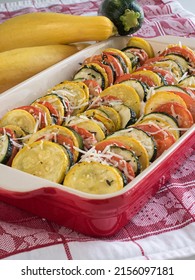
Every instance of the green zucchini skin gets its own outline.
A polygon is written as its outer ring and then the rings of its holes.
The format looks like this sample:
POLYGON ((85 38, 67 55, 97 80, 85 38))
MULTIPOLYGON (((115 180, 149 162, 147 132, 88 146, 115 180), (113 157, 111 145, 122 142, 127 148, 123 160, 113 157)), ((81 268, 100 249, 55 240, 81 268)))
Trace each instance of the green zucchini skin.
POLYGON ((114 24, 116 27, 120 36, 121 34, 122 36, 135 33, 135 32, 141 28, 144 18, 144 13, 142 8, 138 3, 136 0, 104 0, 101 4, 98 11, 98 14, 101 15, 108 17, 114 24))
POLYGON ((12 144, 10 138, 11 137, 7 134, 3 134, 5 135, 0 134, 0 163, 5 164, 7 163, 10 158, 12 154, 12 144))

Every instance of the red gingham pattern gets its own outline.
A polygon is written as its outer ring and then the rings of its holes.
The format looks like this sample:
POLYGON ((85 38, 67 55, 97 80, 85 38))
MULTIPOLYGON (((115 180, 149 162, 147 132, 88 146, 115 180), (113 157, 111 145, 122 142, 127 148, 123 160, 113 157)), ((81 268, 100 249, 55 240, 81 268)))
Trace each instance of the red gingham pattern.
MULTIPOLYGON (((165 184, 157 194, 149 202, 119 233, 112 237, 108 238, 95 238, 89 237, 43 219, 4 203, 0 201, 0 259, 23 252, 58 244, 63 244, 67 259, 72 259, 77 258, 71 249, 75 242, 83 243, 92 242, 103 241, 107 243, 112 242, 130 242, 129 247, 134 245, 138 252, 138 256, 148 259, 149 258, 143 247, 144 240, 148 237, 155 237, 167 232, 172 232, 183 229, 189 225, 195 224, 195 179, 194 174, 195 158, 195 145, 186 155, 186 160, 183 164, 172 176, 169 182, 165 184)), ((179 8, 177 1, 145 0, 140 0, 145 12, 145 20, 142 28, 136 34, 141 37, 149 38, 161 35, 176 35, 188 37, 195 37, 195 16, 189 14, 185 11, 179 8)), ((47 11, 76 14, 96 14, 99 5, 101 1, 73 0, 68 1, 62 0, 29 0, 10 3, 0 5, 0 23, 14 16, 25 13, 41 11, 47 11)))

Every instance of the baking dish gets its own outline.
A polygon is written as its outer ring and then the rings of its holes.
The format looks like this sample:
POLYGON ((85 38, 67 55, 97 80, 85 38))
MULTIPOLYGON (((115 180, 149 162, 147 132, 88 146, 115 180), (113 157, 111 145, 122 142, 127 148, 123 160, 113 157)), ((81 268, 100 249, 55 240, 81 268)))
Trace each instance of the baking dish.
MULTIPOLYGON (((49 181, 36 177, 4 165, 0 164, 0 199, 3 201, 32 213, 60 224, 87 235, 94 236, 109 236, 118 232, 147 202, 169 178, 172 172, 179 167, 195 146, 194 142, 195 136, 195 124, 173 145, 165 152, 153 163, 122 190, 112 194, 102 195, 96 195, 83 193, 49 181)), ((66 79, 71 79, 73 74, 78 68, 80 63, 86 58, 93 55, 107 47, 123 48, 129 38, 127 37, 117 37, 95 44, 88 48, 57 64, 0 95, 0 118, 8 110, 18 106, 29 104, 37 98, 43 95, 48 89, 66 79)), ((165 36, 167 37, 160 37, 149 40, 156 52, 163 50, 168 43, 176 43, 180 42, 192 48, 195 48, 193 40, 184 38, 165 36)))

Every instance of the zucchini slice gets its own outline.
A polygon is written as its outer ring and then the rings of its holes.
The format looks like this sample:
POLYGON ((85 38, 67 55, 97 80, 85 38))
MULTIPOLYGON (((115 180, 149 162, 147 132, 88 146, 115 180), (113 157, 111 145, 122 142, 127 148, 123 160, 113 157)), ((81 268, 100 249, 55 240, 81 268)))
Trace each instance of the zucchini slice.
POLYGON ((112 107, 119 113, 121 120, 121 128, 124 128, 135 123, 137 120, 135 112, 130 108, 127 106, 123 104, 113 104, 112 107))
POLYGON ((136 176, 140 173, 141 168, 140 163, 138 158, 133 151, 126 149, 122 147, 112 146, 110 146, 110 152, 114 154, 119 155, 122 159, 131 164, 131 165, 136 176))
POLYGON ((173 131, 172 132, 177 140, 181 135, 179 128, 179 126, 177 120, 173 117, 172 116, 165 113, 159 112, 153 112, 146 115, 144 115, 141 121, 144 120, 150 120, 155 119, 157 121, 163 120, 169 124, 170 125, 169 129, 173 131))
POLYGON ((30 113, 24 110, 20 109, 13 109, 5 114, 0 121, 0 126, 3 127, 7 126, 8 125, 15 125, 20 127, 25 133, 26 134, 32 134, 37 131, 37 127, 38 127, 34 118, 30 113))
POLYGON ((73 78, 74 81, 94 80, 96 80, 103 90, 104 89, 107 87, 108 87, 108 78, 106 72, 102 67, 95 63, 88 63, 84 65, 75 73, 75 74, 73 78))
POLYGON ((118 191, 124 187, 123 177, 119 171, 115 167, 104 164, 97 162, 81 162, 74 165, 69 171, 66 175, 63 184, 68 187, 84 192, 94 194, 107 194, 112 193, 118 191))
POLYGON ((5 164, 7 163, 12 154, 12 144, 10 140, 10 138, 6 133, 2 134, 0 132, 0 163, 5 164))
POLYGON ((178 86, 180 86, 189 87, 194 89, 195 87, 195 75, 191 75, 179 81, 178 86))
POLYGON ((98 110, 105 112, 113 122, 115 125, 115 131, 120 129, 122 124, 121 123, 121 118, 119 112, 115 109, 109 106, 101 105, 102 106, 98 107, 98 110))
POLYGON ((136 79, 128 79, 130 80, 122 81, 121 84, 125 84, 134 88, 138 94, 140 98, 141 101, 145 100, 148 90, 147 85, 142 82, 136 79))
POLYGON ((103 123, 103 124, 106 128, 107 129, 107 133, 109 134, 115 131, 115 125, 111 118, 109 118, 109 117, 106 113, 101 110, 97 109, 91 109, 87 110, 82 114, 88 117, 103 123))
POLYGON ((156 87, 155 87, 154 91, 156 92, 165 91, 172 92, 177 91, 175 92, 180 92, 188 94, 186 90, 177 85, 162 85, 164 86, 156 87))
POLYGON ((166 55, 165 54, 165 58, 167 58, 175 61, 179 64, 182 69, 183 74, 184 73, 188 71, 189 67, 189 62, 182 56, 181 55, 172 53, 171 55, 171 53, 166 55))
POLYGON ((66 172, 70 165, 69 158, 65 153, 63 148, 59 144, 48 141, 43 141, 41 140, 27 145, 20 150, 15 157, 12 163, 12 167, 17 169, 39 177, 58 183, 62 183, 66 172))
POLYGON ((157 158, 166 150, 172 145, 174 144, 176 140, 174 136, 167 130, 163 128, 164 127, 158 124, 160 123, 155 123, 155 121, 148 120, 147 122, 146 120, 141 123, 136 124, 136 128, 137 127, 145 131, 152 136, 155 140, 157 148, 157 158))
POLYGON ((123 51, 130 60, 131 61, 132 69, 133 70, 134 70, 138 67, 139 63, 139 57, 135 55, 135 54, 131 52, 131 47, 126 47, 121 50, 122 51, 123 51))
POLYGON ((133 87, 123 84, 116 84, 112 86, 111 86, 100 93, 100 97, 109 96, 113 96, 119 98, 122 102, 122 103, 130 108, 135 112, 137 117, 140 115, 140 100, 139 96, 133 87))
MULTIPOLYGON (((149 159, 148 154, 146 150, 142 144, 137 140, 132 137, 120 135, 116 135, 111 137, 110 139, 123 143, 124 145, 129 147, 135 154, 139 159, 141 166, 141 171, 142 171, 149 166, 149 159)), ((102 141, 107 141, 106 139, 102 141)))
POLYGON ((128 128, 121 130, 118 131, 111 135, 110 137, 115 136, 127 136, 132 137, 140 142, 146 150, 148 154, 149 160, 151 162, 155 160, 157 152, 156 142, 154 141, 153 137, 146 132, 138 128, 134 127, 128 127, 128 128))
POLYGON ((153 65, 155 65, 166 70, 170 71, 175 77, 176 78, 178 79, 182 77, 184 73, 182 70, 182 68, 175 60, 169 59, 162 59, 164 60, 154 62, 153 65))

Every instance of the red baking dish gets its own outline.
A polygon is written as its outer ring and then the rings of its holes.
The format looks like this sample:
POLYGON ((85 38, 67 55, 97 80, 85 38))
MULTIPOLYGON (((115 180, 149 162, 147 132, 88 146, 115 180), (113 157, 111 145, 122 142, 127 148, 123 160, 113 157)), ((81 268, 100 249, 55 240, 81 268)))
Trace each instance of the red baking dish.
MULTIPOLYGON (((109 236, 114 234, 120 230, 144 205, 159 189, 169 178, 171 173, 179 167, 183 161, 195 147, 195 124, 173 145, 165 152, 153 163, 122 190, 112 194, 102 195, 98 195, 83 193, 55 183, 25 173, 4 165, 0 164, 0 199, 5 202, 30 212, 39 216, 50 220, 90 236, 109 236)), ((8 110, 20 105, 28 104, 45 93, 47 89, 66 79, 71 79, 72 74, 78 69, 79 65, 85 58, 94 54, 106 47, 113 47, 120 48, 124 47, 128 39, 125 37, 116 37, 105 42, 99 43, 92 46, 53 66, 28 80, 0 95, 0 117, 8 110)), ((179 42, 194 48, 193 41, 189 39, 166 36, 149 40, 156 52, 163 50, 168 43, 179 42)))

